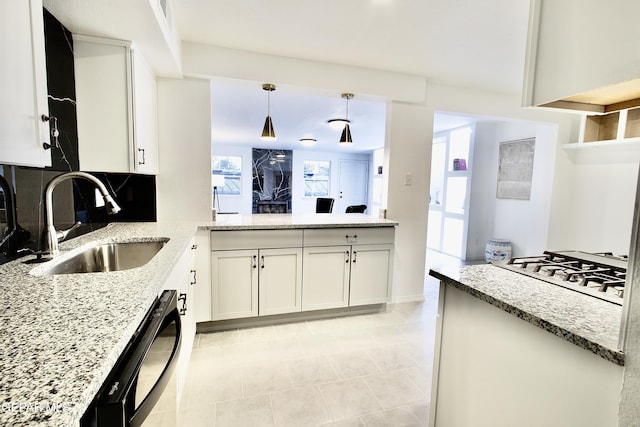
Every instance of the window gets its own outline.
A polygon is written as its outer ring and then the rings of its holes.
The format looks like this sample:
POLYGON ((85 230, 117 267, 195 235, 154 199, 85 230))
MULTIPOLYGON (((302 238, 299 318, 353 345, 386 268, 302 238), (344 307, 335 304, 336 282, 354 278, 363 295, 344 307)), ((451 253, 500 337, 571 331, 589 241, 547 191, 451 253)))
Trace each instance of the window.
POLYGON ((239 156, 213 156, 212 167, 212 184, 217 187, 217 194, 234 195, 241 195, 241 174, 242 158, 239 156))
POLYGON ((321 197, 329 195, 330 161, 304 161, 304 182, 305 184, 304 197, 321 197))

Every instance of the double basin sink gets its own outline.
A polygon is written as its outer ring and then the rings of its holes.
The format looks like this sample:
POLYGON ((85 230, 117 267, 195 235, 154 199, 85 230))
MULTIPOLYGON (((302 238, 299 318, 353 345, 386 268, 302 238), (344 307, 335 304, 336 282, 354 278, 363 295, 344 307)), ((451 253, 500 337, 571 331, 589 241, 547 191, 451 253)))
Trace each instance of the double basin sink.
POLYGON ((41 276, 51 275, 121 271, 140 267, 148 263, 164 246, 170 240, 167 238, 161 238, 150 241, 146 240, 90 244, 72 255, 62 254, 58 258, 40 266, 34 274, 41 276), (46 265, 52 263, 51 267, 46 265))

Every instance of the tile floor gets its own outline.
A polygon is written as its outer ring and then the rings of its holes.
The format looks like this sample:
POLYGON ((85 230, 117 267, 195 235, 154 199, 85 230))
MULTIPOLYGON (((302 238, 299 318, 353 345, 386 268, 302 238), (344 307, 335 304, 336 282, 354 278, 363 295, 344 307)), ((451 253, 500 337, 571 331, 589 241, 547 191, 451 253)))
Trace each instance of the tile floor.
MULTIPOLYGON (((170 410, 170 404, 159 404, 144 425, 148 427, 179 425, 184 427, 339 426, 427 426, 429 409, 438 291, 438 281, 427 276, 425 283, 425 298, 424 302, 388 304, 386 312, 293 323, 256 328, 197 334, 180 409, 177 415, 170 410)), ((430 265, 459 261, 432 254, 428 258, 430 265)))
MULTIPOLYGON (((207 426, 223 427, 294 426, 425 426, 428 422, 437 299, 437 294, 419 303, 389 304, 383 313, 310 321, 197 335, 191 359, 177 425, 190 427, 207 426)), ((170 413, 156 411, 147 420, 145 426, 171 425, 174 421, 170 413)))

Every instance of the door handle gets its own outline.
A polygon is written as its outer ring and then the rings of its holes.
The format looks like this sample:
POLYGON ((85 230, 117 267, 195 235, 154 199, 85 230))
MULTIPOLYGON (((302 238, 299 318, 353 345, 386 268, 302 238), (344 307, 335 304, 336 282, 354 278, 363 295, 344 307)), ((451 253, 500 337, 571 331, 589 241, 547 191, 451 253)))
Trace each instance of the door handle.
POLYGON ((357 259, 357 251, 354 250, 353 253, 353 258, 352 262, 355 263, 357 259))
POLYGON ((252 268, 255 268, 253 269, 257 268, 257 263, 256 265, 257 257, 256 255, 253 255, 253 261, 252 268))
POLYGON ((189 271, 193 274, 192 279, 190 283, 191 285, 195 285, 197 282, 196 270, 194 269, 193 269, 189 271))
POLYGON ((265 268, 264 257, 265 256, 261 256, 261 268, 263 269, 265 268))
POLYGON ((146 164, 145 153, 145 149, 143 148, 138 148, 138 152, 141 153, 141 160, 138 161, 139 166, 140 165, 144 165, 146 164))
POLYGON ((345 262, 348 263, 349 263, 349 257, 350 253, 349 251, 345 251, 346 258, 345 262))

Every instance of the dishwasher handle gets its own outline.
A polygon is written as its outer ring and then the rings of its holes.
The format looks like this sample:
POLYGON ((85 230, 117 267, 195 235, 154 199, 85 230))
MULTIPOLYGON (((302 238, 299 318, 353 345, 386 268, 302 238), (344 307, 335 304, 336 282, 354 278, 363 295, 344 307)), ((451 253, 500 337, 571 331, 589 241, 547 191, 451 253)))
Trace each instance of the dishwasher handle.
POLYGON ((179 356, 182 338, 182 326, 177 306, 176 290, 164 291, 152 310, 150 310, 131 340, 106 381, 98 393, 95 402, 95 411, 99 426, 119 427, 124 426, 140 426, 156 404, 175 370, 179 356), (134 408, 134 400, 139 372, 150 347, 157 336, 169 325, 175 322, 175 339, 172 351, 167 363, 158 379, 151 390, 138 407, 134 408))

